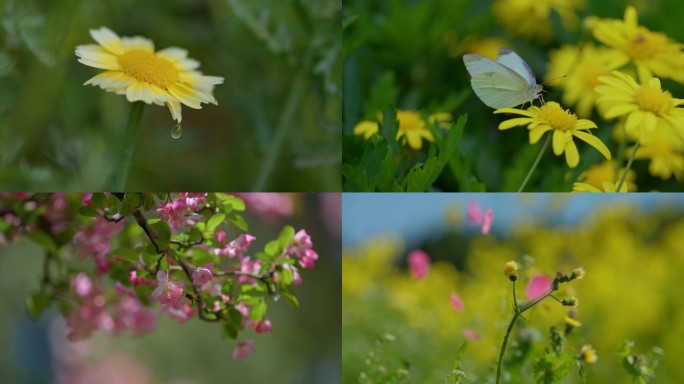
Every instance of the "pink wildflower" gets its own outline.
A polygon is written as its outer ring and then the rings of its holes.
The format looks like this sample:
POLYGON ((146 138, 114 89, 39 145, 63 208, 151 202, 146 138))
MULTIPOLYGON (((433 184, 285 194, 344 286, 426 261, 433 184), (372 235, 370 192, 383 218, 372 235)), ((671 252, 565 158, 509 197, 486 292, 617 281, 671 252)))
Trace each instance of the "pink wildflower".
POLYGON ((256 333, 268 333, 272 332, 272 324, 269 319, 264 319, 258 322, 253 322, 252 325, 256 333))
POLYGON ((552 288, 552 284, 550 279, 545 276, 541 275, 535 275, 530 281, 527 285, 525 291, 526 297, 530 300, 535 300, 547 294, 552 288))
POLYGON ((202 285, 207 283, 213 279, 212 270, 215 264, 211 263, 203 267, 199 267, 194 270, 192 275, 193 279, 193 285, 198 285, 196 286, 202 285))
POLYGON ((465 311, 464 310, 464 304, 461 298, 454 292, 453 291, 450 295, 450 299, 451 303, 456 311, 461 312, 465 311))
POLYGON ((426 276, 430 266, 430 259, 428 255, 424 251, 420 250, 413 250, 408 256, 408 264, 412 272, 414 278, 417 280, 423 279, 426 276))
POLYGON ((474 341, 480 339, 480 337, 479 333, 475 332, 474 330, 468 329, 464 329, 463 333, 465 338, 468 340, 474 341))

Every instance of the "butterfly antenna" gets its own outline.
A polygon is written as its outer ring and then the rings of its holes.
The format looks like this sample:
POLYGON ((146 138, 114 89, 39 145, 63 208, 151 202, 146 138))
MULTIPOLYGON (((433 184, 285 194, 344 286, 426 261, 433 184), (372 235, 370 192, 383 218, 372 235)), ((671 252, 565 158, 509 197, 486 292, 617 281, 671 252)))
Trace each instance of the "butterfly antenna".
POLYGON ((548 81, 542 83, 542 85, 550 85, 551 83, 551 82, 564 78, 568 76, 569 75, 565 74, 564 75, 557 77, 548 81))

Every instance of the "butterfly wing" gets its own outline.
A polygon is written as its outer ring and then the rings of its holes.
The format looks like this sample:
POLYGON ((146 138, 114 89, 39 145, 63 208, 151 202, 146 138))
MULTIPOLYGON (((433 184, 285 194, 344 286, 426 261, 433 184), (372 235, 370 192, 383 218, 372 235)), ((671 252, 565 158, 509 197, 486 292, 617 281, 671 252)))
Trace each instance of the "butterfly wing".
POLYGON ((474 91, 479 98, 488 106, 496 109, 516 106, 530 101, 529 91, 530 87, 526 78, 502 64, 478 55, 470 54, 464 55, 464 63, 471 76, 471 84, 474 91))
POLYGON ((501 64, 514 71, 524 78, 528 83, 530 87, 536 85, 536 79, 533 72, 527 63, 517 54, 509 48, 500 48, 497 58, 497 62, 501 64))

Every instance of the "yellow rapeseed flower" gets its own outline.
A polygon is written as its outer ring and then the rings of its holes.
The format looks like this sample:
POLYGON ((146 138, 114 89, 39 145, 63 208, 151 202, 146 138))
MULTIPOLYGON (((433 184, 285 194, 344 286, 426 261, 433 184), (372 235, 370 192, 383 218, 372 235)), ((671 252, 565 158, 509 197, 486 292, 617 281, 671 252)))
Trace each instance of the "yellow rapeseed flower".
POLYGON ((90 30, 91 35, 98 44, 81 45, 76 47, 75 53, 79 57, 78 61, 88 66, 106 70, 87 81, 83 85, 95 85, 105 90, 126 96, 129 102, 142 101, 148 104, 165 105, 169 108, 173 118, 180 123, 182 119, 181 112, 181 103, 191 108, 201 109, 201 103, 218 104, 213 95, 213 87, 224 82, 223 77, 205 76, 196 69, 200 66, 199 62, 187 57, 187 51, 181 48, 171 47, 155 52, 153 41, 138 36, 121 38, 106 27, 90 30))
POLYGON ((618 71, 613 71, 613 76, 603 76, 598 79, 605 85, 601 85, 596 88, 597 92, 602 95, 597 102, 602 105, 603 115, 608 119, 619 117, 625 118, 625 129, 628 135, 638 139, 642 144, 647 143, 656 128, 664 124, 668 124, 675 128, 680 135, 684 138, 684 108, 678 108, 679 105, 684 104, 684 100, 673 98, 669 92, 661 89, 660 79, 652 78, 640 86, 633 78, 618 71))
POLYGON ((568 105, 576 105, 576 112, 579 117, 585 118, 590 116, 599 95, 594 88, 599 85, 598 76, 609 75, 611 70, 619 68, 624 63, 620 54, 615 50, 603 47, 596 47, 592 44, 588 43, 580 46, 566 45, 550 53, 549 69, 545 78, 545 82, 551 82, 555 88, 560 87, 563 91, 563 104, 568 105))
POLYGON ((593 34, 596 39, 610 47, 615 49, 623 54, 625 63, 631 60, 636 65, 639 77, 643 83, 655 75, 661 77, 670 78, 684 84, 684 45, 669 39, 665 34, 651 31, 644 27, 638 25, 638 14, 634 7, 630 6, 625 9, 624 20, 612 19, 601 19, 593 18, 589 19, 588 26, 593 29, 593 34))
MULTIPOLYGON (((578 180, 583 184, 587 184, 592 186, 601 191, 604 182, 617 183, 622 176, 625 170, 624 168, 617 168, 615 162, 611 160, 607 160, 597 165, 592 165, 579 175, 578 180)), ((635 170, 629 169, 625 182, 628 191, 634 192, 637 191, 637 187, 634 181, 636 177, 635 170)))
POLYGON ((588 132, 591 128, 597 128, 596 124, 589 120, 583 119, 577 119, 576 115, 564 109, 557 102, 550 102, 540 107, 532 106, 526 110, 511 108, 504 108, 498 109, 493 113, 505 113, 522 115, 526 117, 509 119, 500 123, 499 129, 504 130, 517 126, 528 125, 530 144, 536 144, 547 131, 553 131, 552 142, 554 154, 558 156, 565 153, 565 158, 569 167, 574 168, 579 164, 579 154, 572 137, 576 137, 595 148, 608 159, 612 158, 610 152, 602 141, 588 132))
POLYGON ((553 34, 551 23, 552 16, 551 12, 554 11, 559 15, 565 29, 573 29, 577 23, 576 10, 584 5, 584 0, 497 0, 492 6, 493 12, 498 22, 502 24, 511 34, 521 36, 525 38, 535 38, 541 41, 549 41, 553 34))
MULTIPOLYGON (((422 139, 432 142, 436 141, 426 122, 418 112, 412 111, 397 110, 398 129, 396 136, 396 141, 403 137, 407 138, 405 143, 414 150, 418 150, 422 148, 422 139)), ((353 130, 353 135, 362 135, 366 139, 379 132, 379 126, 377 122, 369 121, 362 121, 355 126, 353 130)), ((429 124, 437 123, 442 128, 449 128, 452 120, 452 115, 448 113, 437 113, 429 116, 429 124)), ((382 115, 379 115, 380 120, 382 121, 382 115)))

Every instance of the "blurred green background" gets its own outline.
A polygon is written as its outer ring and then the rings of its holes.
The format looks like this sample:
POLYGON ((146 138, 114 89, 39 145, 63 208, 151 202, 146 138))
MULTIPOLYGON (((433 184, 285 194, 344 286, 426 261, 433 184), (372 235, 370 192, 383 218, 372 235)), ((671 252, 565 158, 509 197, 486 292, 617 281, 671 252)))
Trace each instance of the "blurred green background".
MULTIPOLYGON (((344 165, 361 156, 367 141, 359 136, 352 136, 353 127, 362 120, 376 120, 376 113, 392 102, 401 110, 415 110, 425 113, 450 112, 456 117, 468 113, 468 119, 459 149, 459 159, 465 175, 445 170, 433 186, 432 190, 471 192, 480 191, 463 180, 483 182, 487 191, 516 191, 540 151, 541 143, 530 145, 527 133, 518 128, 503 132, 497 129, 498 124, 511 116, 497 116, 474 95, 462 57, 466 53, 489 49, 496 53, 495 42, 513 48, 530 66, 541 83, 548 70, 549 52, 565 44, 575 45, 595 41, 589 31, 582 24, 587 17, 623 19, 626 6, 634 5, 638 12, 638 23, 652 31, 661 32, 679 43, 684 42, 684 30, 680 27, 684 12, 684 2, 675 0, 635 1, 528 1, 535 10, 580 3, 577 13, 571 7, 569 13, 578 17, 574 28, 565 28, 557 11, 551 11, 549 20, 553 31, 545 41, 515 35, 497 20, 492 9, 495 0, 343 0, 343 147, 344 165)), ((570 192, 573 182, 588 166, 603 161, 602 155, 586 144, 578 144, 581 160, 579 167, 570 170, 562 158, 547 153, 536 170, 529 190, 549 192, 570 192)), ((673 178, 664 181, 648 173, 648 161, 636 161, 632 167, 636 171, 639 190, 681 191, 683 185, 673 178)), ((618 158, 618 148, 611 136, 613 122, 602 122, 596 113, 590 119, 600 126, 593 132, 610 148, 614 158, 618 158)), ((666 78, 661 84, 677 98, 684 98, 684 86, 666 78)), ((545 85, 544 100, 561 102, 561 91, 551 83, 545 85)), ((427 150, 403 156, 411 164, 425 162, 427 150)), ((532 19, 521 16, 519 23, 529 25, 532 19)))
MULTIPOLYGON (((270 303, 267 315, 274 325, 271 334, 257 334, 247 329, 240 339, 255 341, 255 351, 248 359, 240 361, 233 360, 231 354, 237 343, 222 338, 220 326, 194 319, 180 325, 164 314, 158 315, 158 329, 137 339, 126 332, 113 338, 98 330, 88 342, 69 343, 66 339, 63 319, 53 309, 42 315, 37 323, 32 323, 25 313, 24 301, 29 291, 39 286, 43 260, 41 248, 26 240, 0 248, 0 290, 2 294, 0 317, 0 383, 84 383, 131 384, 164 383, 189 384, 212 383, 281 383, 285 384, 318 383, 341 383, 341 305, 340 194, 308 194, 295 197, 294 216, 285 218, 261 219, 251 214, 244 215, 257 239, 252 247, 263 247, 267 239, 276 237, 283 225, 306 228, 320 256, 314 268, 303 272, 303 284, 292 289, 302 305, 295 310, 284 300, 270 303)), ((157 305, 153 312, 160 313, 157 305)))
POLYGON ((130 105, 125 98, 82 83, 102 71, 78 63, 73 49, 80 44, 95 44, 87 31, 105 25, 121 36, 144 36, 154 41, 156 50, 175 45, 188 50, 190 57, 201 62, 200 70, 206 75, 225 77, 225 82, 214 89, 219 106, 204 105, 202 111, 183 107, 183 136, 175 141, 170 134, 174 124, 167 107, 145 106, 127 190, 340 191, 341 57, 340 0, 162 0, 150 1, 116 0, 78 1, 0 0, 0 184, 3 190, 40 191, 101 190, 119 153, 130 105), (277 125, 283 125, 282 142, 275 141, 277 125))

